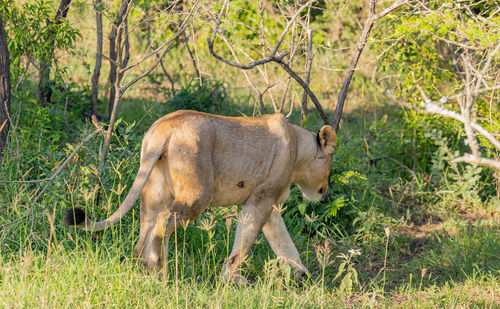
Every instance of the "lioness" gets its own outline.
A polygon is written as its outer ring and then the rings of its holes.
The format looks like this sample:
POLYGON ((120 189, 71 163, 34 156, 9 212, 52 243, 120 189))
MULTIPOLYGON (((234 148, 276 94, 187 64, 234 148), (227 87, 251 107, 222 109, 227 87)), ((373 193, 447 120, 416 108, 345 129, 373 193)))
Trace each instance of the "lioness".
POLYGON ((302 263, 297 250, 290 237, 280 213, 273 206, 284 202, 288 196, 290 183, 296 183, 307 200, 318 200, 327 190, 331 164, 331 157, 336 141, 335 131, 329 126, 323 126, 317 134, 290 123, 279 113, 259 117, 224 117, 200 112, 183 110, 169 114, 156 121, 146 133, 142 143, 140 168, 130 191, 119 209, 105 220, 97 222, 89 220, 82 209, 68 209, 64 219, 64 225, 73 225, 88 231, 102 230, 119 221, 132 207, 140 194, 140 237, 134 249, 134 255, 143 259, 143 263, 150 269, 161 268, 163 274, 166 270, 166 260, 169 238, 175 228, 193 220, 210 205, 219 206, 242 205, 232 252, 224 268, 223 276, 236 282, 246 282, 239 272, 239 267, 243 259, 249 252, 261 229, 276 255, 295 268, 300 278, 309 273, 302 263))

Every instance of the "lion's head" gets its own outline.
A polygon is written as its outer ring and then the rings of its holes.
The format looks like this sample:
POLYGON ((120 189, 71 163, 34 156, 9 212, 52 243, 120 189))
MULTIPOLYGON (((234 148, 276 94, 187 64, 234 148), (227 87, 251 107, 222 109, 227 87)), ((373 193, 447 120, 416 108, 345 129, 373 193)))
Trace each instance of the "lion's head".
POLYGON ((308 143, 299 148, 299 152, 298 156, 301 157, 301 163, 297 169, 295 170, 293 182, 297 184, 306 199, 312 201, 317 201, 328 191, 328 182, 331 169, 331 154, 333 153, 336 142, 336 135, 335 130, 330 126, 324 125, 316 136, 316 141, 313 146, 308 143))

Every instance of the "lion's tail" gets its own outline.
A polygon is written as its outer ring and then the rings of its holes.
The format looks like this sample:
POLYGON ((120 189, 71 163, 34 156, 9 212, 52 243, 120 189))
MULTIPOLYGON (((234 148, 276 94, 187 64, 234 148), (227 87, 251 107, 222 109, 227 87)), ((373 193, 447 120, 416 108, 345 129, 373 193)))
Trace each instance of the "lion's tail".
MULTIPOLYGON (((118 222, 132 207, 142 191, 155 165, 164 151, 170 138, 170 135, 157 138, 152 138, 150 143, 146 145, 146 150, 142 156, 139 170, 130 191, 125 199, 118 209, 108 218, 102 221, 95 222, 87 218, 85 212, 80 208, 69 209, 66 213, 63 220, 63 224, 67 226, 74 226, 89 231, 100 231, 118 222)), ((151 135, 156 135, 153 131, 151 135)))

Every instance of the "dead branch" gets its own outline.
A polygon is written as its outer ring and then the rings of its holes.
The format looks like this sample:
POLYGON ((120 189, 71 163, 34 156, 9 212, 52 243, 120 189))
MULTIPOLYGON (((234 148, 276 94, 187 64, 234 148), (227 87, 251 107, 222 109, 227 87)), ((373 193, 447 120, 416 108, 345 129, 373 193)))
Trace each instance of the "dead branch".
POLYGON ((211 55, 218 60, 231 66, 245 70, 251 69, 259 65, 262 65, 271 62, 277 62, 292 78, 296 80, 299 84, 309 96, 313 102, 320 116, 326 124, 329 124, 329 120, 325 112, 314 93, 311 90, 306 82, 294 71, 291 68, 283 59, 290 53, 288 52, 278 55, 277 54, 280 46, 289 29, 302 10, 311 5, 313 1, 309 1, 300 7, 288 22, 284 30, 281 34, 270 56, 266 58, 246 64, 246 65, 229 60, 217 54, 213 48, 215 39, 216 39, 224 11, 229 1, 225 0, 223 5, 219 13, 219 14, 212 38, 207 38, 207 44, 211 55))
POLYGON ((202 82, 202 78, 199 70, 198 67, 197 63, 189 45, 189 40, 184 30, 182 33, 184 43, 185 43, 187 50, 193 65, 193 67, 200 82, 200 83, 202 82))
MULTIPOLYGON (((175 89, 175 83, 173 79, 166 69, 163 62, 163 58, 161 61, 160 59, 160 65, 164 74, 167 78, 169 81, 171 85, 171 90, 172 94, 174 93, 175 89)), ((159 57, 158 55, 157 57, 159 57)))
MULTIPOLYGON (((439 102, 435 102, 429 99, 425 95, 422 105, 425 109, 414 108, 419 112, 427 114, 436 114, 447 118, 451 118, 464 123, 466 120, 462 115, 454 111, 449 110, 441 106, 443 104, 450 100, 446 97, 442 97, 439 102)), ((476 121, 471 120, 470 124, 472 129, 484 137, 493 144, 496 148, 500 150, 500 141, 493 136, 493 135, 480 125, 475 122, 476 121)))
POLYGON ((486 158, 478 157, 471 154, 464 154, 463 156, 453 159, 452 162, 462 162, 472 164, 476 164, 485 166, 489 167, 493 169, 500 170, 500 161, 495 160, 486 158))
MULTIPOLYGON (((306 73, 305 82, 309 87, 310 81, 310 76, 313 57, 312 44, 312 36, 311 29, 309 28, 307 29, 308 43, 307 51, 306 68, 305 67, 306 73)), ((307 116, 307 93, 308 92, 304 91, 302 96, 301 107, 301 116, 302 122, 304 121, 306 116, 307 116)))
POLYGON ((345 101, 351 80, 356 68, 358 62, 367 41, 372 28, 376 21, 408 2, 405 0, 398 0, 390 6, 377 14, 375 14, 375 10, 376 0, 370 0, 369 16, 366 22, 350 63, 340 91, 338 97, 337 103, 332 122, 332 127, 337 131, 339 127, 345 101))
POLYGON ((94 70, 91 80, 91 114, 96 115, 98 114, 98 86, 102 63, 103 34, 102 14, 100 6, 103 0, 97 0, 93 2, 94 8, 96 12, 96 34, 97 38, 96 55, 94 70))
POLYGON ((307 93, 311 99, 317 110, 320 116, 326 124, 329 124, 329 120, 327 115, 326 113, 319 102, 319 101, 315 95, 307 84, 297 73, 293 71, 289 65, 281 59, 274 59, 275 62, 279 63, 282 68, 294 79, 297 81, 297 82, 307 93))

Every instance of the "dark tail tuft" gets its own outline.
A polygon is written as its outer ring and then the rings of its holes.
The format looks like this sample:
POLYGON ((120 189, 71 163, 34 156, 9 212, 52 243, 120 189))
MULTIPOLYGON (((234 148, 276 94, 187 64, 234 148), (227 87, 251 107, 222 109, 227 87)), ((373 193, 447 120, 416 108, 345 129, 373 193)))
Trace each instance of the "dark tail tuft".
POLYGON ((66 226, 77 226, 84 222, 86 218, 85 211, 80 208, 76 207, 78 208, 69 209, 66 213, 63 219, 63 224, 66 226))

